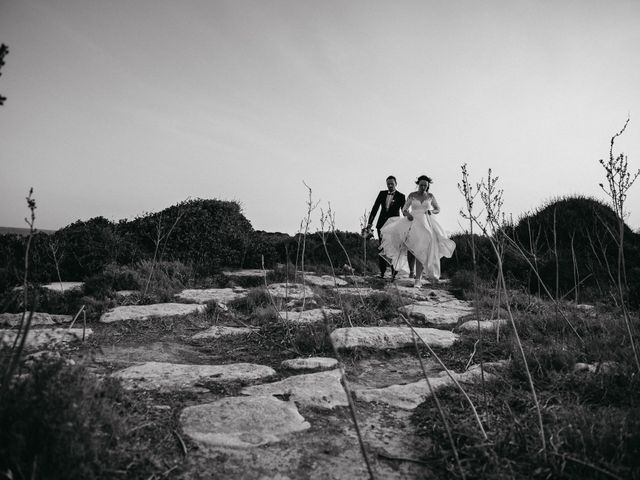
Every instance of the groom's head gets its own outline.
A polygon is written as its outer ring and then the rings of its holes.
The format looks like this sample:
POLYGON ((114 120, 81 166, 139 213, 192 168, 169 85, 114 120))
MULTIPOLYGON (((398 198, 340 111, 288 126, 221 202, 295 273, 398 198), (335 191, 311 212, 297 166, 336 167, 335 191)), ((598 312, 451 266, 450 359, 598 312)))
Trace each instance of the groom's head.
POLYGON ((389 192, 394 192, 397 184, 396 178, 393 176, 388 176, 386 180, 387 187, 389 192))

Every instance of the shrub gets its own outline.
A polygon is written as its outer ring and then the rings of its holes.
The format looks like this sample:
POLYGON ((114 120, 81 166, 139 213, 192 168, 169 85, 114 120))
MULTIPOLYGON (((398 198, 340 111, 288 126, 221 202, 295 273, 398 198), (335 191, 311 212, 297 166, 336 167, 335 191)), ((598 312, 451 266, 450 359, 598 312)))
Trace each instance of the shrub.
POLYGON ((31 371, 14 379, 2 396, 0 403, 0 471, 12 478, 83 479, 101 478, 106 466, 112 467, 112 453, 120 435, 124 432, 126 419, 123 415, 123 392, 117 382, 109 378, 100 380, 80 367, 67 366, 61 361, 35 362, 31 371))

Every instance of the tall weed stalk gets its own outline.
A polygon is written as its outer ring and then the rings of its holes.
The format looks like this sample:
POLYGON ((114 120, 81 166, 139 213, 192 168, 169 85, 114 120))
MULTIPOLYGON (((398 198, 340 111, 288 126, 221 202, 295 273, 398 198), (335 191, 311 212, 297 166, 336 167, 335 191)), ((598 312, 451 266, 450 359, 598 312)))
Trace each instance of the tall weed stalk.
POLYGON ((23 290, 23 311, 13 344, 10 350, 9 363, 6 369, 3 373, 2 391, 3 395, 8 389, 15 371, 17 368, 30 329, 32 318, 36 308, 37 298, 36 294, 31 309, 28 308, 28 278, 30 265, 29 263, 30 249, 35 229, 35 216, 36 202, 33 196, 33 188, 30 188, 28 196, 26 197, 27 205, 31 215, 24 220, 29 225, 29 233, 25 250, 24 265, 23 290))
POLYGON ((614 157, 613 151, 616 139, 625 132, 630 120, 629 117, 620 131, 612 136, 610 143, 609 157, 607 161, 600 159, 599 161, 605 170, 607 185, 600 183, 600 187, 611 200, 618 222, 618 235, 617 239, 618 247, 616 285, 623 316, 633 353, 638 373, 640 373, 640 358, 636 347, 626 300, 625 292, 628 288, 627 284, 624 251, 624 234, 625 224, 624 219, 627 214, 625 210, 625 203, 628 191, 640 174, 640 168, 635 172, 629 172, 628 157, 622 153, 614 157))
POLYGON ((504 242, 509 238, 505 231, 505 222, 501 222, 501 211, 503 204, 503 190, 499 188, 497 184, 499 177, 493 176, 490 168, 485 182, 484 178, 477 186, 485 211, 485 220, 481 220, 477 215, 471 215, 474 223, 478 226, 489 241, 497 261, 497 278, 499 291, 504 295, 506 309, 514 334, 515 339, 522 359, 537 414, 541 444, 541 450, 546 453, 546 440, 540 405, 524 350, 510 306, 508 290, 504 276, 503 261, 504 242))

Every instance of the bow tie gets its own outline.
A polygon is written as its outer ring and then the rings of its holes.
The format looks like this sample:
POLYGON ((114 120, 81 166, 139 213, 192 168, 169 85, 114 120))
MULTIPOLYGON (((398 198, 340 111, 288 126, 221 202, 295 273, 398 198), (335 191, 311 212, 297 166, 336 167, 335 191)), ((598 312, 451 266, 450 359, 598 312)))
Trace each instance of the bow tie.
POLYGON ((396 193, 394 192, 388 192, 387 195, 393 195, 396 193))

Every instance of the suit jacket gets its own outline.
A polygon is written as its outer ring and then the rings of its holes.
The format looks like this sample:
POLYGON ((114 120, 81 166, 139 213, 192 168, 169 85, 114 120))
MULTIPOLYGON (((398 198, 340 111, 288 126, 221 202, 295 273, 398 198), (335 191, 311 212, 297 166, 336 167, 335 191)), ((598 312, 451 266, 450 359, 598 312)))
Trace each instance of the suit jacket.
POLYGON ((399 216, 401 210, 404 206, 405 202, 405 195, 398 191, 395 191, 391 202, 388 209, 386 207, 386 202, 388 190, 381 190, 379 193, 374 203, 367 224, 372 225, 378 211, 380 208, 380 214, 375 228, 380 229, 389 218, 399 216))

